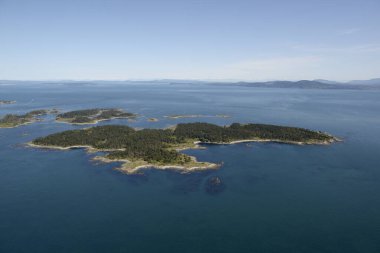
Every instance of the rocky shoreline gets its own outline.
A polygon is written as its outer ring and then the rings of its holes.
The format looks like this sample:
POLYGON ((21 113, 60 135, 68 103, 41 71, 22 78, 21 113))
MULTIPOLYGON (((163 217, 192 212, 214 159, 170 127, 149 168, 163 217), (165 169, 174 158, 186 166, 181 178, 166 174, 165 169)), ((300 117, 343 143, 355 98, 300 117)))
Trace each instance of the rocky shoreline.
MULTIPOLYGON (((92 160, 108 163, 119 162, 123 163, 122 166, 115 168, 117 170, 125 174, 138 174, 147 169, 171 170, 180 172, 181 173, 187 173, 206 170, 214 170, 220 168, 221 164, 205 162, 199 162, 195 157, 191 156, 192 162, 189 164, 158 164, 152 163, 142 160, 137 160, 133 161, 126 159, 110 159, 104 156, 95 156, 92 160)), ((240 143, 259 142, 272 142, 299 145, 328 145, 334 142, 342 140, 332 136, 332 139, 328 141, 299 142, 267 139, 253 139, 237 140, 229 142, 224 142, 220 143, 216 142, 208 142, 194 141, 193 145, 189 145, 185 147, 176 148, 177 151, 192 149, 202 149, 207 148, 201 146, 202 144, 223 145, 231 145, 240 143)), ((26 145, 35 148, 53 149, 60 150, 81 149, 85 149, 89 153, 103 152, 122 151, 122 149, 97 149, 87 145, 78 145, 65 147, 55 146, 36 145, 30 142, 26 145)))

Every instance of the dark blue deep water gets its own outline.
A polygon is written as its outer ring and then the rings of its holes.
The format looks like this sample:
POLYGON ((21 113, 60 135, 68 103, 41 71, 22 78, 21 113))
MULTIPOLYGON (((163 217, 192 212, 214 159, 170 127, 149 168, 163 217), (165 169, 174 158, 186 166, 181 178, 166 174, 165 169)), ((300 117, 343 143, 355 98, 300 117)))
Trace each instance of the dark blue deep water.
POLYGON ((112 85, 106 86, 0 86, 0 99, 18 100, 17 105, 0 105, 0 115, 26 112, 33 109, 52 108, 67 110, 101 107, 123 108, 141 115, 137 121, 117 120, 101 124, 125 124, 135 127, 166 127, 180 122, 205 121, 223 125, 235 122, 255 122, 297 126, 326 131, 343 138, 344 142, 328 146, 298 146, 270 143, 262 143, 210 146, 203 150, 190 150, 185 152, 205 161, 225 162, 223 167, 217 171, 187 174, 149 170, 142 176, 126 176, 112 169, 118 164, 98 164, 91 161, 91 156, 82 150, 52 151, 27 148, 23 144, 39 136, 80 127, 54 122, 53 116, 46 117, 44 121, 12 129, 0 129, 0 252, 5 253, 150 252, 273 252, 286 253, 307 252, 380 253, 380 91, 275 89, 220 87, 196 85, 182 85, 130 84, 123 86, 112 85), (214 118, 173 120, 162 117, 171 114, 229 114, 232 118, 214 118), (220 176, 226 187, 222 193, 210 195, 205 190, 205 183, 211 176, 220 176), (160 122, 147 122, 147 117, 158 117, 160 122))

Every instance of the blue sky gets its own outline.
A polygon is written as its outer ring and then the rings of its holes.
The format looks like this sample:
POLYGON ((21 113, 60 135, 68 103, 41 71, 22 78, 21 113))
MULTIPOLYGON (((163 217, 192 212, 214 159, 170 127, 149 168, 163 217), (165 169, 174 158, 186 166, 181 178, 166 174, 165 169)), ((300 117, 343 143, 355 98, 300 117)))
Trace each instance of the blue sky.
POLYGON ((0 79, 37 80, 76 79, 80 80, 87 79, 181 79, 224 80, 328 79, 335 80, 366 79, 380 77, 380 0, 347 0, 343 1, 305 0, 268 0, 264 1, 246 0, 65 0, 0 0, 0 79))

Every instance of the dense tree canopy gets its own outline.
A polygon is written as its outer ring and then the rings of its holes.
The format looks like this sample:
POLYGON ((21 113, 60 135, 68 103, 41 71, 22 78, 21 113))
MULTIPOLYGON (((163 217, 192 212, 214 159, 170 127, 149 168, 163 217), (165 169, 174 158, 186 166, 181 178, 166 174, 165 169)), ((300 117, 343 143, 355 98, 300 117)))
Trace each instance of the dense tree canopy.
POLYGON ((331 136, 326 134, 301 128, 280 126, 263 124, 245 124, 233 123, 231 126, 223 127, 207 123, 188 123, 186 124, 178 124, 174 132, 175 136, 182 138, 191 138, 198 139, 203 142, 228 142, 236 140, 249 139, 267 139, 283 141, 305 142, 310 141, 323 141, 331 139, 331 136))
POLYGON ((10 114, 5 115, 4 117, 0 119, 0 127, 13 127, 32 122, 36 120, 38 116, 42 116, 47 114, 51 112, 50 110, 36 110, 32 111, 22 115, 10 114))
POLYGON ((62 121, 75 124, 79 124, 94 123, 97 121, 102 120, 106 120, 114 118, 133 118, 137 116, 135 114, 118 109, 101 109, 95 108, 97 109, 89 109, 79 110, 62 113, 57 115, 56 119, 59 121, 62 121))
POLYGON ((219 126, 207 123, 188 123, 177 125, 176 129, 150 129, 136 130, 130 127, 118 125, 99 126, 86 129, 66 131, 54 134, 34 140, 33 143, 38 145, 66 147, 75 146, 90 146, 97 149, 104 150, 109 150, 108 158, 115 159, 143 160, 149 162, 171 163, 182 164, 191 161, 189 156, 177 152, 174 148, 179 145, 190 141, 213 142, 227 142, 248 139, 269 139, 277 141, 292 142, 300 142, 319 143, 334 140, 331 136, 323 133, 300 128, 288 127, 260 124, 244 124, 235 123, 230 126, 219 126))

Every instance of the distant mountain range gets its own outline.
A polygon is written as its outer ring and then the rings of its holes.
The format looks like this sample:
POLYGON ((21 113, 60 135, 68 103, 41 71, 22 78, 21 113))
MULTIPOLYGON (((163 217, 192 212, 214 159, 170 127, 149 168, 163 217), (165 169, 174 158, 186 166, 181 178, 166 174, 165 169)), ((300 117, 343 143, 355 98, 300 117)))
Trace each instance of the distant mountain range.
POLYGON ((205 85, 228 86, 260 87, 265 88, 288 88, 311 89, 380 89, 380 78, 365 80, 356 80, 345 82, 340 82, 322 79, 293 81, 280 81, 252 82, 245 81, 237 82, 222 82, 220 81, 216 82, 192 80, 183 80, 167 79, 147 81, 122 80, 118 81, 105 80, 77 81, 73 80, 51 81, 29 81, 7 80, 0 80, 0 85, 28 85, 39 86, 52 85, 73 87, 82 86, 100 86, 115 85, 138 84, 152 84, 191 85, 205 85))
POLYGON ((325 80, 317 79, 319 80, 311 80, 289 81, 279 81, 257 82, 225 82, 224 83, 218 82, 209 83, 212 85, 237 86, 253 87, 274 88, 290 88, 313 89, 380 89, 380 78, 375 79, 367 80, 358 80, 346 82, 340 82, 325 80))
POLYGON ((363 80, 355 80, 348 82, 349 84, 362 85, 380 85, 380 78, 375 78, 377 79, 363 80))

